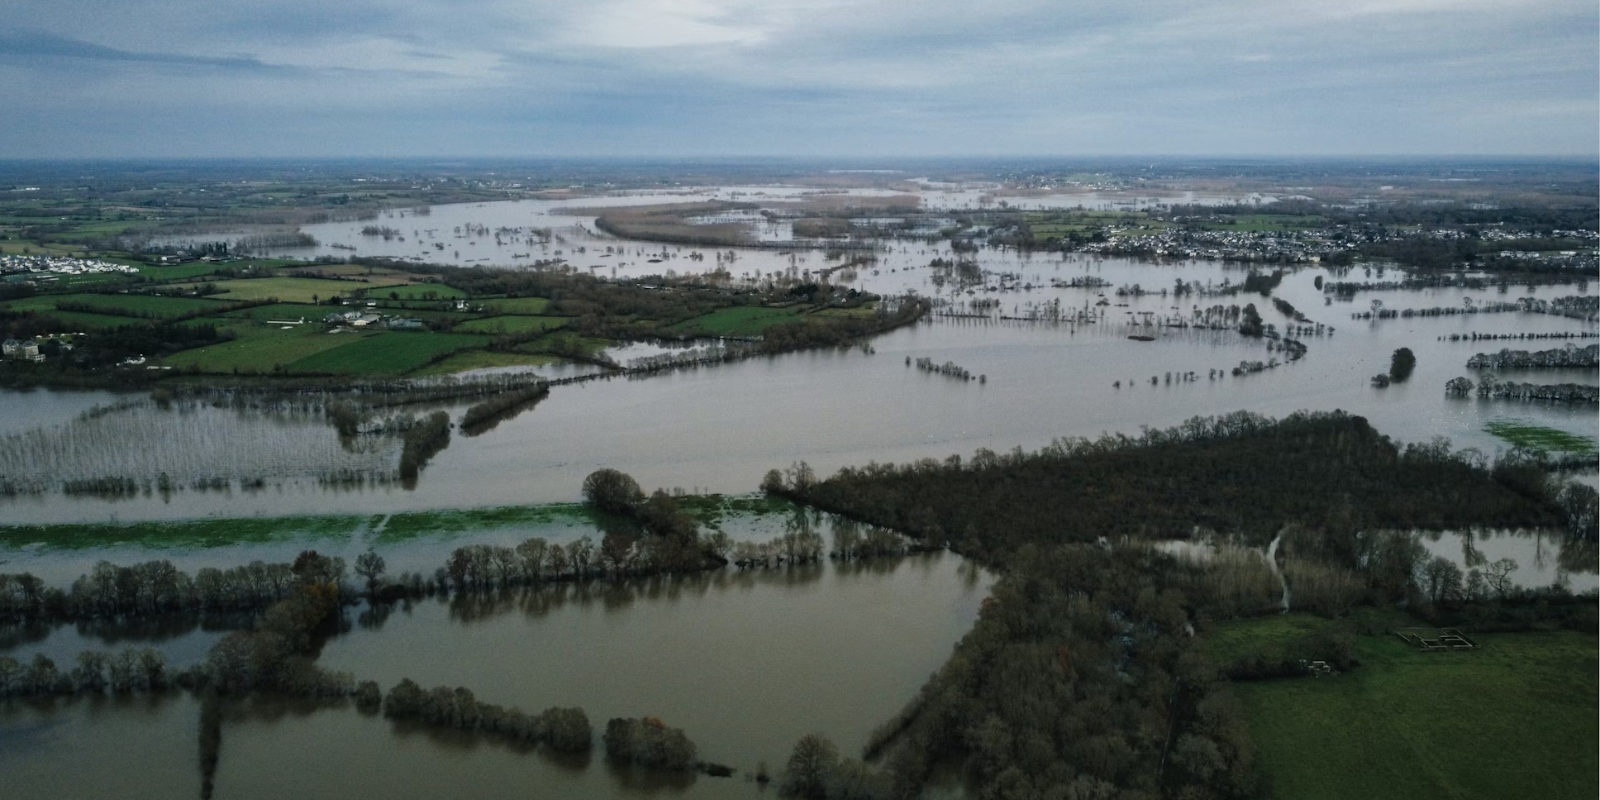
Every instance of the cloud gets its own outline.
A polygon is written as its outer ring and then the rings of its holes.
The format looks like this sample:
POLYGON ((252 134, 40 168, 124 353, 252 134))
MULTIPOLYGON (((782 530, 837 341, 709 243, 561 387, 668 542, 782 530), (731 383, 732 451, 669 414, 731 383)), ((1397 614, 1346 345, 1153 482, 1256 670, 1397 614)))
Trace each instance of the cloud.
POLYGON ((1595 153, 1600 105, 1600 13, 1590 0, 1116 0, 994 0, 981 4, 951 0, 492 0, 258 0, 244 5, 209 0, 56 0, 0 8, 0 79, 19 88, 10 108, 29 124, 0 127, 0 151, 22 155, 144 153, 175 146, 165 120, 176 114, 205 113, 207 124, 184 132, 183 151, 230 155, 230 148, 276 148, 272 155, 359 155, 375 148, 417 148, 413 154, 670 153, 700 154, 809 152, 978 153, 1405 152, 1595 153), (89 136, 62 129, 98 114, 118 116, 117 133, 90 147, 89 136), (275 136, 257 138, 249 125, 270 124, 275 136), (1519 114, 1537 115, 1538 126, 1511 125, 1519 114))
POLYGON ((10 30, 0 29, 0 58, 17 58, 72 59, 215 67, 242 70, 271 70, 276 68, 253 58, 199 56, 168 52, 133 52, 73 39, 42 31, 10 30))

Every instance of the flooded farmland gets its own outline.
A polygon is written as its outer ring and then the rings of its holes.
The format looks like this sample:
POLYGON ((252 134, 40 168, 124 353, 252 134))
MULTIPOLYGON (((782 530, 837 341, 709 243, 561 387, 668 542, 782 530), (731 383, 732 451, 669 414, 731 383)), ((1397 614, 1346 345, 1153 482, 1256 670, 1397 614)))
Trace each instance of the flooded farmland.
MULTIPOLYGON (((395 236, 364 235, 362 221, 304 226, 321 245, 277 255, 368 255, 442 263, 515 267, 552 259, 605 278, 725 271, 736 283, 833 271, 831 280, 883 296, 914 292, 937 302, 930 318, 847 349, 801 352, 639 377, 615 377, 556 387, 545 401, 478 437, 455 436, 410 486, 393 478, 401 446, 393 436, 343 441, 318 413, 158 403, 139 394, 37 392, 0 394, 0 477, 16 490, 0 500, 7 525, 339 514, 354 520, 340 529, 222 546, 109 543, 88 547, 0 546, 0 573, 29 571, 63 587, 101 559, 124 564, 160 557, 185 570, 290 560, 304 548, 352 561, 370 546, 383 552, 392 571, 431 574, 461 544, 512 545, 532 535, 563 543, 600 532, 582 518, 396 538, 385 531, 395 513, 578 501, 584 476, 604 466, 626 471, 645 487, 728 494, 752 493, 765 471, 803 460, 824 475, 844 466, 1038 448, 1057 438, 1127 433, 1242 409, 1273 415, 1343 408, 1404 443, 1444 437, 1491 457, 1509 447, 1485 428, 1506 419, 1594 438, 1595 410, 1583 405, 1447 397, 1443 388, 1477 352, 1552 343, 1471 342, 1471 335, 1595 334, 1594 321, 1526 311, 1355 320, 1370 308, 1421 309, 1592 294, 1590 285, 1323 292, 1320 284, 1338 279, 1397 280, 1401 269, 1346 273, 1315 265, 1289 269, 1272 293, 1305 316, 1294 319, 1265 296, 1231 293, 1250 271, 1228 263, 979 250, 964 273, 934 263, 955 256, 948 243, 911 239, 879 241, 873 260, 850 267, 816 249, 703 248, 616 240, 570 209, 718 199, 767 203, 800 198, 797 188, 746 187, 396 210, 379 217, 395 236), (1305 345, 1303 357, 1216 323, 1219 306, 1250 304, 1305 345), (1379 389, 1369 383, 1404 346, 1418 359, 1411 380, 1379 389), (110 494, 68 488, 126 475, 134 488, 110 494), (913 366, 922 359, 978 379, 913 366)), ((422 730, 356 711, 352 705, 263 699, 224 704, 216 798, 345 793, 448 796, 469 785, 474 795, 751 797, 758 789, 742 777, 763 762, 776 769, 800 735, 822 731, 849 754, 908 701, 974 621, 993 578, 953 553, 709 574, 407 602, 385 612, 348 607, 343 627, 322 643, 318 664, 363 679, 470 687, 482 700, 526 709, 581 705, 592 720, 652 715, 687 731, 705 758, 738 767, 735 779, 652 776, 614 768, 601 758, 568 760, 460 733, 422 730)), ((157 699, 9 703, 0 714, 0 763, 9 796, 192 796, 199 791, 199 701, 174 693, 157 699), (138 783, 120 782, 136 760, 138 783)), ((1419 534, 1426 549, 1466 568, 1506 558, 1517 560, 1516 585, 1596 588, 1593 552, 1567 551, 1540 531, 1419 534)), ((177 664, 197 662, 231 627, 192 621, 163 629, 54 628, 0 639, 0 655, 69 662, 80 649, 153 646, 177 664)), ((1238 199, 1195 195, 1168 198, 1084 195, 1014 198, 1020 207, 1122 208, 1238 199)), ((924 205, 954 212, 995 202, 982 189, 928 187, 924 205)), ((780 517, 729 519, 724 528, 736 540, 768 540, 784 528, 780 517)), ((764 241, 793 242, 794 226, 740 211, 702 222, 752 221, 764 241)), ((683 343, 634 342, 609 349, 620 364, 677 351, 683 343)), ((555 378, 591 374, 597 367, 515 367, 555 378)), ((1563 371, 1558 380, 1597 385, 1593 369, 1563 371)), ((459 423, 465 403, 439 406, 459 423)))

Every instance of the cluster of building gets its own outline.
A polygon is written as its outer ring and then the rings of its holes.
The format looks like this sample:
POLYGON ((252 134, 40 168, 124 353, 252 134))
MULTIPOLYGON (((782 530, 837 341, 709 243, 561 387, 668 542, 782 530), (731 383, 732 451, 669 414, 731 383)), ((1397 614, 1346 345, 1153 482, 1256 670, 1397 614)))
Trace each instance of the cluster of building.
POLYGON ((339 313, 329 314, 323 320, 329 327, 348 327, 357 328, 382 327, 392 330, 425 330, 425 324, 421 319, 392 316, 387 316, 370 309, 359 309, 339 313))
POLYGON ((28 273, 48 273, 56 275, 77 275, 93 273, 136 273, 137 269, 132 266, 100 260, 46 255, 0 255, 0 275, 8 275, 28 273))
POLYGON ((40 350, 38 342, 32 339, 23 340, 13 339, 6 339, 0 346, 0 352, 4 358, 31 361, 43 361, 44 357, 40 350))
POLYGON ((1103 242, 1090 242, 1079 247, 1081 251, 1111 255, 1292 263, 1319 261, 1328 256, 1352 249, 1346 243, 1328 240, 1319 232, 1248 232, 1191 230, 1167 228, 1144 235, 1114 236, 1103 242))
MULTIPOLYGON (((9 338, 0 343, 0 356, 9 360, 19 360, 37 362, 43 362, 46 357, 42 349, 42 343, 37 339, 21 339, 9 338)), ((62 352, 73 349, 69 335, 53 335, 45 338, 45 342, 54 341, 62 352)))

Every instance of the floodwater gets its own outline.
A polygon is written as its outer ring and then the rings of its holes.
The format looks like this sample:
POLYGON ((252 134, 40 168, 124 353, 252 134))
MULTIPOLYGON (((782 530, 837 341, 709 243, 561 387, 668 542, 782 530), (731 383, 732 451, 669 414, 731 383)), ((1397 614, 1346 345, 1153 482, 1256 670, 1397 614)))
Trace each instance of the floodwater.
MULTIPOLYGON (((1316 269, 1287 276, 1278 291, 1314 320, 1335 326, 1332 336, 1305 336, 1306 357, 1260 373, 1232 376, 1238 363, 1285 357, 1237 333, 1132 324, 1127 311, 1178 314, 1170 307, 1245 302, 1246 297, 1186 298, 1179 304, 1158 295, 1109 299, 1129 306, 1095 306, 1095 289, 1047 289, 1067 307, 1107 311, 1109 319, 1076 325, 939 318, 872 339, 870 353, 857 349, 804 352, 635 379, 613 379, 559 387, 537 406, 478 437, 458 436, 430 462, 413 490, 394 484, 347 490, 325 486, 315 476, 359 458, 376 470, 391 470, 390 455, 348 453, 328 427, 287 428, 282 421, 264 418, 253 436, 197 441, 174 453, 173 463, 242 463, 248 473, 251 453, 274 454, 258 469, 269 482, 259 491, 155 493, 115 500, 50 492, 0 501, 7 518, 18 522, 268 515, 292 513, 358 513, 578 500, 582 477, 603 466, 632 474, 648 490, 659 486, 729 493, 751 492, 765 472, 803 459, 825 474, 849 465, 1045 445, 1054 439, 1177 424, 1190 417, 1248 410, 1279 416, 1299 410, 1343 410, 1366 416, 1380 431, 1406 442, 1426 442, 1439 435, 1491 455, 1507 446, 1482 430, 1491 420, 1516 419, 1593 438, 1595 413, 1590 406, 1445 397, 1444 382, 1463 374, 1470 355, 1507 346, 1535 349, 1559 346, 1559 341, 1451 343, 1450 333, 1593 331, 1593 325, 1552 315, 1510 313, 1368 321, 1349 320, 1352 303, 1314 306, 1316 269), (1368 385, 1370 376, 1387 370, 1391 352, 1401 346, 1412 348, 1418 364, 1410 381, 1379 390, 1368 385), (905 360, 923 358, 956 364, 987 380, 965 382, 905 366, 905 360), (317 446, 235 448, 290 435, 317 446), (216 458, 201 458, 195 448, 221 448, 216 458), (1130 341, 1130 332, 1155 336, 1155 342, 1130 341)), ((1226 277, 1218 265, 1140 267, 1123 259, 1100 269, 1119 285, 1136 269, 1151 277, 1145 286, 1226 277)), ((1459 291, 1388 293, 1390 307, 1456 305, 1459 291)), ((174 444, 163 439, 146 448, 118 438, 120 458, 151 459, 174 444)), ((1561 370, 1519 379, 1596 383, 1594 370, 1561 370)), ((1026 293, 1000 293, 1003 313, 1022 312, 1026 293)), ((618 348, 623 358, 671 351, 655 345, 618 348)), ((1263 318, 1280 326, 1290 321, 1257 297, 1263 318)), ((1558 296, 1574 287, 1541 287, 1533 296, 1558 296)), ((257 429, 236 411, 225 425, 257 429)), ((1095 267, 1062 266, 1063 280, 1095 267)))
MULTIPOLYGON (((308 513, 356 513, 576 500, 583 476, 604 465, 628 471, 644 485, 733 493, 751 491, 764 471, 803 459, 825 473, 846 465, 1044 446, 1056 437, 1130 431, 1243 409, 1269 414, 1340 409, 1363 415, 1395 439, 1414 442, 1442 436, 1490 455, 1506 446, 1483 430, 1489 421, 1514 420, 1594 437, 1593 407, 1445 397, 1443 387, 1479 351, 1560 347, 1562 340, 1449 342, 1452 333, 1596 333, 1596 323, 1523 312, 1362 321, 1350 318, 1376 299, 1392 310, 1592 293, 1588 285, 1362 292, 1349 299, 1323 294, 1315 280, 1396 280, 1401 269, 1356 269, 1342 275, 1314 265, 1293 270, 1273 293, 1326 329, 1298 337, 1309 349, 1303 360, 1254 374, 1231 375, 1241 361, 1285 360, 1263 340, 1185 327, 1209 309, 1254 302, 1265 321, 1283 330, 1293 322, 1262 296, 1220 293, 1249 274, 1242 266, 1208 261, 1162 261, 984 248, 974 256, 978 270, 962 276, 929 263, 955 257, 946 244, 891 239, 871 263, 836 271, 830 279, 884 295, 914 292, 939 302, 938 317, 872 340, 870 350, 807 352, 637 379, 618 379, 559 387, 541 404, 479 437, 456 436, 411 488, 394 481, 399 445, 391 436, 350 449, 316 418, 208 409, 164 413, 147 407, 73 423, 86 404, 111 401, 104 393, 60 403, 49 393, 0 394, 0 403, 22 409, 0 428, 0 478, 40 493, 0 499, 0 513, 13 522, 90 521, 308 513), (118 475, 152 482, 165 472, 174 488, 113 499, 58 491, 66 481, 118 475), (1412 348, 1419 362, 1410 381, 1379 390, 1368 385, 1398 347, 1412 348), (987 379, 966 383, 904 367, 907 358, 953 363, 987 379), (328 475, 366 476, 357 486, 328 475), (1173 294, 1179 281, 1193 293, 1173 294)), ((592 216, 571 216, 573 210, 715 198, 775 204, 828 194, 796 187, 723 187, 587 197, 449 205, 385 212, 377 222, 400 232, 388 239, 360 234, 371 221, 330 223, 305 228, 324 244, 355 247, 360 254, 514 266, 553 257, 609 277, 725 270, 739 281, 805 276, 841 263, 816 250, 708 249, 622 241, 595 231, 592 216)), ((1116 193, 994 197, 995 186, 924 185, 925 206, 957 209, 994 202, 1112 208, 1126 203, 1221 202, 1221 196, 1136 197, 1116 193)), ((1593 369, 1505 373, 1512 380, 1596 384, 1593 369)), ((658 343, 630 343, 608 351, 620 363, 677 350, 658 343)), ((594 367, 532 367, 548 377, 568 377, 594 367)), ((853 190, 858 197, 895 194, 886 190, 853 190)))
POLYGON ((1600 588, 1600 575, 1596 574, 1596 552, 1593 545, 1574 540, 1561 533, 1538 531, 1475 530, 1471 531, 1419 532, 1417 538, 1432 556, 1444 557, 1466 572, 1505 559, 1513 560, 1517 567, 1508 575, 1512 584, 1522 588, 1539 589, 1560 585, 1575 593, 1593 592, 1600 588))
MULTIPOLYGON (((757 572, 725 571, 620 584, 596 583, 397 607, 378 620, 361 609, 349 610, 350 629, 326 642, 319 663, 389 687, 405 676, 432 685, 467 685, 479 699, 535 712, 552 705, 583 707, 599 733, 611 716, 657 716, 688 733, 704 759, 730 764, 745 774, 763 762, 777 770, 801 735, 821 731, 848 753, 858 752, 870 730, 899 711, 973 623, 992 578, 956 555, 936 553, 846 565, 825 564, 757 572)), ((757 787, 741 778, 674 777, 616 770, 597 751, 592 759, 562 760, 474 737, 396 726, 348 707, 257 701, 227 706, 217 780, 217 798, 381 793, 396 797, 453 796, 469 786, 472 796, 633 796, 750 797, 757 787)), ((180 695, 163 701, 73 701, 42 707, 19 703, 0 707, 0 764, 8 798, 76 796, 161 797, 193 795, 198 783, 196 702, 180 695), (68 761, 102 766, 62 771, 68 761)))

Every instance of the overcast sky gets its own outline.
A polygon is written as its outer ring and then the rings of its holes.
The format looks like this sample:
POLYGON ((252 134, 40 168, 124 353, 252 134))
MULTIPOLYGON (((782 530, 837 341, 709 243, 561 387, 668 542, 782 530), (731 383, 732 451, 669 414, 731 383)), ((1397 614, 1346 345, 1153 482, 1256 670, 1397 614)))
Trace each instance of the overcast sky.
POLYGON ((25 0, 0 6, 0 157, 279 156, 846 155, 1326 155, 1431 154, 1596 155, 1600 148, 1600 18, 1595 0, 565 0, 25 0))

